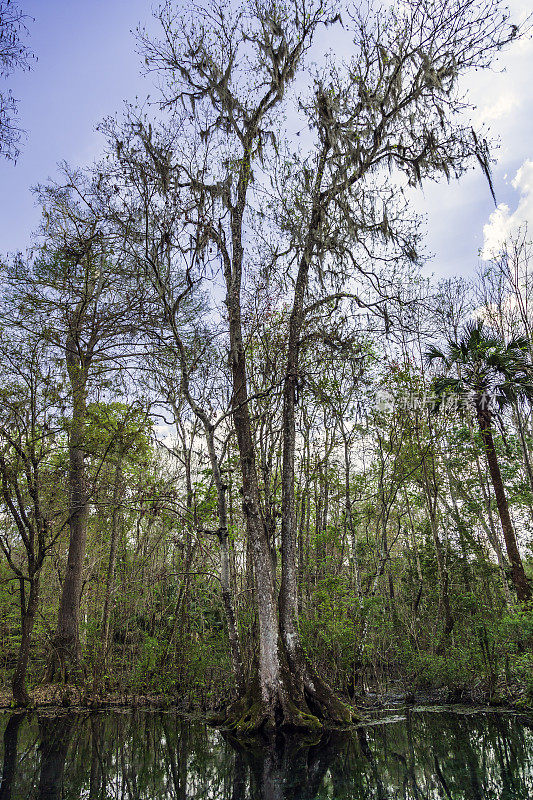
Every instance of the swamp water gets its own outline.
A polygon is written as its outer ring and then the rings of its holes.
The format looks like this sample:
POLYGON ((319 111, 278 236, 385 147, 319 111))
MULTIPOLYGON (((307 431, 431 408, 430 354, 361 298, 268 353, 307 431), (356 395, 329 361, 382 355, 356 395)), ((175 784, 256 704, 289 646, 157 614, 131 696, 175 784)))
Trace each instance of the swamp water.
POLYGON ((171 800, 266 800, 331 798, 337 800, 438 800, 525 800, 533 797, 533 719, 508 713, 415 710, 377 719, 347 735, 329 735, 311 746, 296 738, 282 741, 276 749, 243 747, 229 740, 223 733, 171 713, 138 711, 59 715, 0 713, 0 761, 1 767, 0 800, 76 800, 83 797, 92 800, 171 800))

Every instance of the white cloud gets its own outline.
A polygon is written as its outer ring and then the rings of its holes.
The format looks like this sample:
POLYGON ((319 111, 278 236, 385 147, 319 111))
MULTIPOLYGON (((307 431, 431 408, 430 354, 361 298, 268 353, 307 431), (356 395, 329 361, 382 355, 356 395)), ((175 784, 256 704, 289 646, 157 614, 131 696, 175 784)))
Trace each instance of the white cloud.
POLYGON ((493 103, 483 106, 476 115, 478 124, 482 124, 499 120, 508 116, 513 111, 521 105, 520 99, 514 91, 510 92, 506 91, 499 95, 499 96, 493 103))
POLYGON ((497 254, 510 231, 510 222, 511 218, 509 206, 505 204, 499 204, 495 211, 491 213, 488 223, 484 225, 483 230, 484 241, 481 255, 483 259, 490 259, 492 255, 497 254))
POLYGON ((489 259, 500 251, 505 239, 520 227, 527 224, 533 232, 533 160, 527 158, 517 172, 512 182, 513 188, 521 194, 515 211, 511 212, 508 204, 500 204, 490 216, 489 221, 483 228, 484 242, 481 255, 485 259, 489 259))

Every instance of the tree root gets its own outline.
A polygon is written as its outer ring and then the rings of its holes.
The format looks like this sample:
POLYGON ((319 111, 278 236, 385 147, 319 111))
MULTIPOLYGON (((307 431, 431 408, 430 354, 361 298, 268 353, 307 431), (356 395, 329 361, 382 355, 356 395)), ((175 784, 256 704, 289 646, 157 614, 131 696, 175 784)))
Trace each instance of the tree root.
POLYGON ((361 717, 358 712, 340 699, 328 685, 316 673, 313 669, 307 664, 304 679, 304 687, 307 700, 311 709, 326 726, 341 727, 347 727, 354 723, 361 721, 361 717))
POLYGON ((305 682, 305 698, 295 699, 291 698, 286 691, 281 691, 273 704, 265 704, 257 691, 252 691, 229 706, 225 713, 210 717, 211 724, 227 728, 236 737, 253 737, 259 735, 270 736, 278 732, 296 732, 314 737, 329 728, 347 728, 355 722, 360 720, 360 716, 352 708, 336 697, 330 688, 317 676, 313 675, 312 681, 309 677, 305 682))

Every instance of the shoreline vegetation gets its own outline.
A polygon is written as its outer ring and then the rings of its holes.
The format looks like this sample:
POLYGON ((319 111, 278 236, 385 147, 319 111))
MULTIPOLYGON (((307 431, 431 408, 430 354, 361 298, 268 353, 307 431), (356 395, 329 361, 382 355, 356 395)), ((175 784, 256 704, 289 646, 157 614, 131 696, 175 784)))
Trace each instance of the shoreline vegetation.
MULTIPOLYGON (((424 221, 413 209, 413 197, 430 183, 455 180, 477 168, 495 199, 491 145, 467 99, 472 72, 489 69, 531 31, 531 20, 518 25, 500 0, 410 0, 384 8, 325 0, 251 0, 186 4, 169 0, 156 7, 154 25, 137 29, 136 46, 159 101, 138 101, 99 125, 104 151, 92 165, 59 165, 56 176, 34 188, 43 216, 30 251, 0 257, 0 682, 19 709, 46 702, 93 707, 123 696, 133 703, 165 703, 217 713, 241 736, 348 727, 363 719, 371 689, 436 687, 443 697, 533 706, 533 244, 527 228, 513 230, 472 277, 437 280, 425 278, 424 221), (324 53, 336 36, 345 43, 345 56, 324 53)), ((0 71, 26 65, 26 50, 16 47, 25 23, 16 0, 0 0, 0 71), (12 60, 1 50, 5 30, 12 60)))
MULTIPOLYGON (((144 710, 157 712, 162 711, 196 719, 217 728, 231 730, 238 738, 239 734, 234 728, 223 709, 201 709, 181 704, 173 698, 165 695, 133 694, 111 692, 104 696, 93 697, 74 686, 48 686, 32 691, 29 705, 23 709, 15 706, 9 692, 0 692, 0 712, 45 712, 52 715, 83 712, 122 711, 144 710)), ((403 711, 452 710, 456 708, 467 709, 472 712, 483 711, 497 711, 510 712, 533 717, 533 705, 529 705, 520 697, 511 698, 498 695, 489 696, 478 689, 474 690, 460 690, 386 691, 381 694, 373 693, 357 698, 359 718, 346 726, 346 730, 372 723, 374 719, 379 719, 381 714, 403 711)), ((325 734, 329 730, 343 730, 337 726, 323 729, 325 734)), ((260 731, 253 731, 252 736, 260 735, 260 731)))

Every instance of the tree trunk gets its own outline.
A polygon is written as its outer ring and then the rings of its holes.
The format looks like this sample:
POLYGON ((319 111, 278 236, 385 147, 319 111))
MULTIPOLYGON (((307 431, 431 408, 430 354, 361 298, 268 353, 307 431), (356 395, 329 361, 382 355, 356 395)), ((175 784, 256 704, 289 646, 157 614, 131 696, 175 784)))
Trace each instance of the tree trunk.
POLYGON ((284 704, 284 692, 280 658, 272 563, 267 532, 261 516, 257 475, 248 402, 245 355, 242 337, 239 297, 228 295, 229 324, 233 385, 233 416, 239 452, 243 486, 243 510, 252 553, 254 567, 259 634, 259 667, 258 682, 260 710, 257 721, 250 719, 251 725, 256 726, 265 723, 270 727, 275 727, 284 704))
MULTIPOLYGON (((492 514, 490 491, 490 484, 482 472, 479 458, 476 454, 475 461, 479 482, 481 487, 487 513, 488 523, 484 520, 483 514, 479 513, 478 517, 482 526, 486 532, 487 538, 495 553, 497 558, 505 601, 507 606, 510 607, 512 603, 511 593, 508 582, 507 572, 508 564, 503 553, 500 536, 492 514)), ((468 496, 465 492, 462 497, 468 500, 468 496)), ((460 489, 462 493, 465 490, 460 489)))
POLYGON ((101 629, 101 646, 99 663, 95 675, 95 690, 99 690, 103 687, 107 670, 109 652, 110 626, 114 585, 114 576, 118 541, 122 519, 121 508, 121 501, 123 490, 122 454, 118 453, 113 486, 113 501, 111 526, 110 547, 106 579, 106 584, 101 629))
MULTIPOLYGON (((243 510, 253 558, 259 635, 259 653, 257 687, 249 687, 250 700, 255 693, 258 699, 246 710, 239 726, 241 730, 252 730, 263 726, 272 731, 280 727, 315 729, 321 727, 318 718, 310 713, 304 695, 303 686, 313 697, 316 707, 324 708, 329 705, 329 716, 337 721, 350 721, 350 711, 334 697, 332 693, 304 662, 298 631, 295 627, 297 613, 295 583, 296 579, 294 509, 294 485, 285 522, 285 537, 282 541, 282 551, 288 547, 283 568, 285 576, 282 593, 287 600, 282 602, 285 623, 280 636, 274 575, 267 528, 261 512, 259 487, 248 398, 246 359, 242 333, 241 292, 243 257, 242 230, 247 188, 250 180, 252 144, 257 133, 252 127, 249 132, 240 166, 235 201, 231 211, 231 255, 224 250, 224 263, 232 377, 232 411, 239 453, 242 480, 243 510), (284 646, 287 642, 294 658, 290 659, 284 646)), ((303 303, 310 259, 314 246, 314 237, 322 211, 318 194, 315 200, 304 260, 308 262, 303 268, 305 273, 300 279, 301 290, 297 291, 298 303, 303 303)), ((294 370, 289 365, 284 392, 294 408, 297 375, 299 334, 296 328, 292 333, 296 344, 294 370)), ((288 427, 284 417, 288 446, 284 446, 284 459, 288 459, 294 476, 294 425, 288 427)), ((325 160, 324 155, 316 185, 320 187, 325 160)), ((297 310, 295 317, 297 325, 301 320, 301 313, 297 310)), ((285 486, 285 505, 288 498, 285 486)))
POLYGON ((282 570, 279 600, 280 612, 280 625, 284 649, 296 687, 297 699, 300 704, 305 697, 317 718, 339 723, 348 723, 351 719, 351 710, 336 697, 328 685, 322 681, 306 659, 301 642, 298 621, 298 589, 297 584, 295 482, 296 407, 299 373, 300 339, 304 321, 304 304, 308 283, 310 267, 322 213, 320 189, 329 146, 324 145, 315 180, 313 207, 309 224, 309 231, 297 275, 292 311, 290 317, 283 395, 282 437, 283 441, 282 474, 282 518, 281 529, 282 551, 282 570))
POLYGON ((476 414, 483 442, 501 524, 508 557, 511 565, 511 575, 519 602, 531 601, 532 595, 531 587, 525 573, 518 546, 516 537, 511 520, 506 496, 492 434, 491 425, 491 414, 490 409, 483 407, 481 398, 476 398, 476 414))
POLYGON ((241 304, 241 291, 243 256, 242 232, 243 218, 250 175, 252 143, 256 132, 250 129, 240 166, 237 187, 237 199, 231 213, 231 256, 227 252, 224 266, 227 294, 226 298, 230 346, 230 363, 232 374, 232 413, 236 434, 242 479, 243 507, 247 536, 251 546, 254 570, 259 636, 259 657, 257 681, 257 708, 245 711, 240 728, 256 729, 264 725, 271 730, 275 728, 283 714, 285 695, 281 666, 272 563, 267 533, 260 511, 259 489, 252 435, 247 386, 246 357, 242 335, 241 304))
POLYGON ((14 700, 16 705, 24 707, 28 706, 30 702, 30 698, 26 687, 26 676, 31 644, 31 638, 37 611, 39 591, 39 575, 34 575, 30 580, 30 588, 26 604, 25 593, 21 586, 21 641, 15 671, 12 682, 12 691, 14 700))
POLYGON ((230 364, 232 372, 232 412, 237 441, 242 479, 243 509, 248 539, 250 543, 254 569, 256 606, 258 619, 259 645, 257 679, 254 686, 248 687, 247 697, 242 705, 242 715, 236 725, 237 731, 246 732, 262 728, 271 732, 282 726, 313 728, 321 727, 319 721, 310 714, 298 686, 293 679, 280 640, 274 577, 268 534, 261 512, 259 488, 248 399, 246 358, 242 334, 241 305, 240 297, 243 259, 242 224, 247 188, 250 177, 250 155, 251 147, 247 147, 241 163, 237 191, 238 200, 232 211, 231 233, 232 255, 225 263, 230 349, 230 364))
POLYGON ((82 573, 86 547, 88 512, 88 505, 85 482, 85 460, 84 443, 85 435, 87 367, 78 355, 75 335, 71 332, 67 338, 66 349, 66 360, 72 393, 72 417, 69 441, 69 528, 70 534, 67 566, 63 582, 56 633, 52 644, 53 650, 48 670, 48 679, 52 680, 58 671, 63 681, 80 677, 81 663, 81 651, 79 635, 79 618, 82 584, 82 573))

